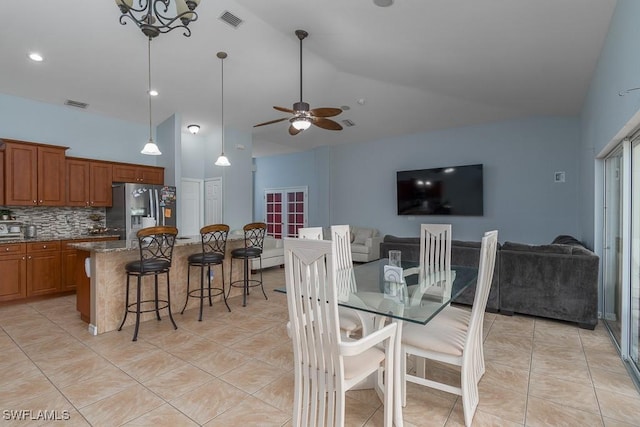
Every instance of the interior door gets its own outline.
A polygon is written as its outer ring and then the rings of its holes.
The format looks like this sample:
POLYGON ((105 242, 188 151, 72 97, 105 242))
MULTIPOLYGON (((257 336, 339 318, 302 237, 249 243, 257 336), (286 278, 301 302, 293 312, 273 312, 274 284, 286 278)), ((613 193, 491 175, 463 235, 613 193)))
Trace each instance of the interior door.
POLYGON ((205 180, 205 224, 214 224, 223 223, 223 216, 222 181, 221 177, 214 178, 205 180))
POLYGON ((307 215, 307 187, 292 187, 294 188, 271 189, 265 190, 264 201, 265 199, 265 216, 264 221, 267 225, 267 234, 276 238, 291 237, 297 237, 297 232, 299 228, 306 227, 308 222, 307 215))
POLYGON ((194 236, 199 235, 200 229, 203 225, 203 180, 182 179, 180 193, 180 226, 179 231, 181 236, 194 236))

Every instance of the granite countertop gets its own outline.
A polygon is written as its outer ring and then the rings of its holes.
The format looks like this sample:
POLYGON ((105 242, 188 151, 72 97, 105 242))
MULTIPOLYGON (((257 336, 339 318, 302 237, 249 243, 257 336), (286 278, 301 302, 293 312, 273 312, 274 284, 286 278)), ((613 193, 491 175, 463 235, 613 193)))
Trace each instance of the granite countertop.
POLYGON ((103 238, 108 237, 119 237, 119 234, 81 234, 59 235, 38 235, 37 237, 33 238, 16 237, 0 238, 0 244, 15 243, 24 243, 37 242, 56 241, 79 240, 87 240, 103 238))
MULTIPOLYGON (((139 248, 138 239, 133 239, 131 240, 103 241, 97 242, 93 242, 73 243, 69 245, 72 247, 82 250, 100 253, 117 252, 135 250, 139 248)), ((196 236, 182 236, 177 238, 174 244, 175 247, 180 246, 201 245, 201 241, 200 234, 196 236)), ((244 236, 229 235, 226 241, 243 240, 244 236)))

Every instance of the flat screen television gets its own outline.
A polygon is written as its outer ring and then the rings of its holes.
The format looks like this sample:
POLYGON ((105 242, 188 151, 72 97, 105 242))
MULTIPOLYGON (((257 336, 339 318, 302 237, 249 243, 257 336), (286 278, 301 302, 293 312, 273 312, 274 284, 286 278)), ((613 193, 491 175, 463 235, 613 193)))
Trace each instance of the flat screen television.
POLYGON ((403 171, 397 171, 397 209, 398 215, 442 215, 483 216, 483 164, 478 164, 470 165, 403 171))

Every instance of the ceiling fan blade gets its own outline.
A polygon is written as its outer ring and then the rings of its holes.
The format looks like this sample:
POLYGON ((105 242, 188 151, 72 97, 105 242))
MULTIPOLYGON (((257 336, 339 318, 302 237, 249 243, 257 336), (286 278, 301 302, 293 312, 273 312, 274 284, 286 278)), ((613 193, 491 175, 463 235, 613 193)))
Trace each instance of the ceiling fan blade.
POLYGON ((277 106, 273 106, 273 108, 279 111, 285 112, 286 113, 295 114, 295 111, 291 109, 286 108, 277 106))
POLYGON ((340 124, 330 119, 319 117, 315 117, 313 118, 312 119, 312 123, 317 126, 324 129, 329 130, 342 130, 343 128, 340 124))
POLYGON ((315 116, 316 117, 331 117, 336 116, 342 113, 342 109, 338 108, 317 108, 310 110, 311 115, 315 116))
POLYGON ((273 120, 258 124, 257 124, 252 127, 257 127, 271 124, 283 121, 289 119, 285 117, 286 118, 282 118, 274 120, 273 120))
POLYGON ((296 128, 292 126, 294 125, 290 125, 288 131, 290 135, 294 136, 301 132, 301 130, 296 129, 296 128))

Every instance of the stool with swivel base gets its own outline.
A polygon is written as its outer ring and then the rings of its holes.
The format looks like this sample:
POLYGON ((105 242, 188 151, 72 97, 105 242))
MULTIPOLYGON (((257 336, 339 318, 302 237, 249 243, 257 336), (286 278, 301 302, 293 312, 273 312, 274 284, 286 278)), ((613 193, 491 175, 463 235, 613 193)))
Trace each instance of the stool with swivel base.
POLYGON ((157 226, 140 229, 137 233, 140 255, 140 259, 126 264, 125 268, 127 275, 125 309, 124 317, 118 329, 120 331, 124 325, 129 312, 136 313, 136 318, 133 341, 137 341, 141 313, 155 311, 157 320, 161 320, 159 310, 167 308, 169 316, 174 328, 178 328, 172 316, 171 310, 169 273, 171 265, 173 249, 178 230, 174 227, 164 226, 157 226), (154 275, 154 298, 142 300, 142 277, 154 275), (166 274, 167 294, 165 299, 159 299, 158 286, 158 277, 162 274, 166 274), (131 276, 136 276, 137 282, 136 302, 129 303, 130 280, 131 276), (153 303, 153 308, 143 309, 142 304, 147 305, 153 303))
MULTIPOLYGON (((230 293, 231 287, 243 287, 243 307, 246 306, 246 300, 250 287, 260 286, 264 295, 265 299, 268 299, 263 287, 262 276, 262 264, 260 261, 260 280, 254 279, 249 279, 250 270, 249 267, 249 260, 255 258, 261 258, 263 247, 264 239, 266 232, 266 224, 261 222, 247 224, 243 227, 244 233, 244 247, 235 249, 231 253, 232 259, 239 259, 243 260, 243 280, 231 281, 228 293, 230 293)), ((233 269, 233 261, 231 267, 231 272, 230 276, 233 277, 232 273, 233 269)))
POLYGON ((200 230, 202 245, 202 252, 190 255, 188 259, 187 292, 187 297, 181 313, 183 315, 190 297, 200 298, 199 313, 199 321, 202 321, 203 307, 203 300, 208 297, 209 306, 212 306, 212 297, 222 295, 225 304, 230 312, 231 311, 227 302, 227 296, 225 292, 224 265, 224 261, 227 237, 229 230, 229 226, 225 224, 206 225, 200 230), (190 291, 190 277, 191 267, 200 267, 200 287, 190 291), (212 268, 216 265, 221 265, 221 278, 222 288, 212 287, 211 283, 212 279, 212 268), (205 292, 204 282, 205 270, 205 266, 208 285, 208 292, 205 292))

